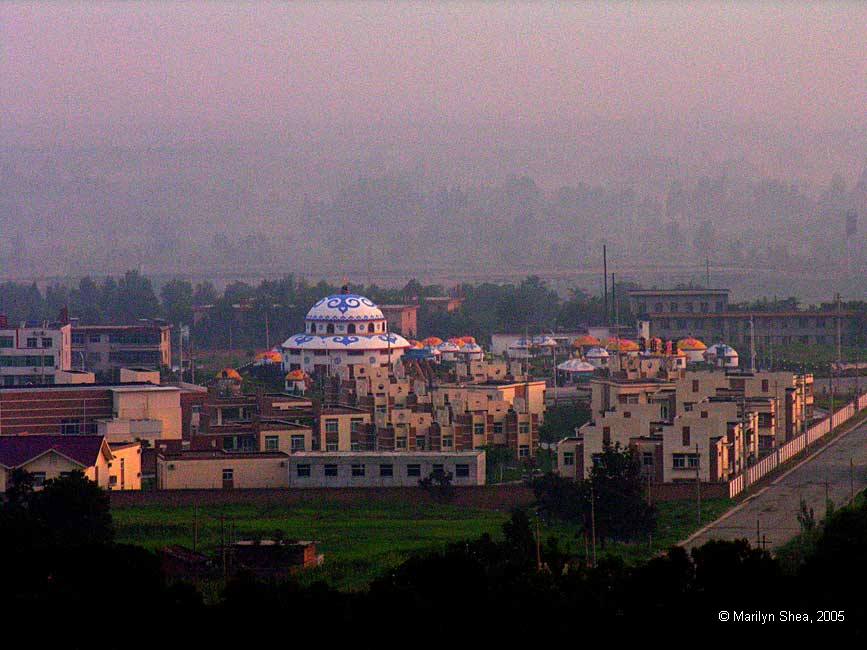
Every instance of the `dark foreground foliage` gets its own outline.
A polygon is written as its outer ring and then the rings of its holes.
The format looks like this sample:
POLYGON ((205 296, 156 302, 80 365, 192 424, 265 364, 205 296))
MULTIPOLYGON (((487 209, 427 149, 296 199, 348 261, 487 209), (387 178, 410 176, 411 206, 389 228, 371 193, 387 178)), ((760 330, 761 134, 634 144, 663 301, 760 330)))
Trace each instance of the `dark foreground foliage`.
MULTIPOLYGON (((863 635, 867 618, 862 586, 867 583, 867 506, 841 510, 828 521, 812 553, 795 572, 784 573, 776 559, 743 541, 710 543, 689 553, 679 547, 638 567, 607 559, 590 568, 561 553, 556 540, 538 540, 527 514, 517 510, 505 525, 502 542, 487 536, 448 546, 443 551, 414 557, 358 593, 338 592, 321 583, 305 588, 292 581, 266 582, 241 574, 231 579, 212 604, 205 605, 199 590, 185 583, 167 584, 155 556, 137 547, 113 543, 110 513, 104 495, 78 475, 54 481, 42 492, 20 490, 0 508, 0 562, 3 578, 0 608, 8 622, 37 613, 52 632, 73 621, 90 621, 95 628, 124 621, 138 631, 122 642, 125 647, 150 645, 172 626, 183 623, 186 635, 162 641, 164 647, 175 647, 192 632, 203 639, 227 640, 243 632, 250 644, 278 633, 334 635, 377 628, 391 638, 404 633, 432 639, 470 627, 474 635, 492 638, 527 634, 577 638, 599 633, 614 639, 638 634, 661 641, 699 627, 722 638, 738 633, 752 639, 759 633, 811 635, 820 629, 823 637, 863 635), (719 623, 719 611, 807 612, 816 618, 818 610, 845 611, 845 623, 769 626, 719 623), (49 529, 60 524, 55 514, 64 509, 68 515, 59 535, 49 529)), ((100 647, 113 647, 121 642, 108 635, 100 647)), ((77 638, 69 647, 88 644, 77 638)))

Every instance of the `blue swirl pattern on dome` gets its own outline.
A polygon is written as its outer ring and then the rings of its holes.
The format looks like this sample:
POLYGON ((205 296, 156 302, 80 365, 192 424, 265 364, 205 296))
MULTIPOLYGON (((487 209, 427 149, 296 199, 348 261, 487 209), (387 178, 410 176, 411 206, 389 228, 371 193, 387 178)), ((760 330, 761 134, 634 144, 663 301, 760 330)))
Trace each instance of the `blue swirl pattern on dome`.
POLYGON ((343 336, 341 337, 333 337, 332 340, 333 342, 341 344, 345 346, 359 341, 359 337, 355 336, 343 336))
POLYGON ((376 309, 376 305, 366 297, 355 294, 337 294, 322 299, 313 305, 314 309, 324 304, 331 309, 336 309, 344 314, 351 309, 356 309, 364 305, 376 309))
POLYGON ((334 294, 321 299, 314 304, 308 312, 306 317, 306 321, 334 321, 338 322, 345 321, 373 321, 384 320, 384 316, 375 303, 368 298, 355 294, 334 294))

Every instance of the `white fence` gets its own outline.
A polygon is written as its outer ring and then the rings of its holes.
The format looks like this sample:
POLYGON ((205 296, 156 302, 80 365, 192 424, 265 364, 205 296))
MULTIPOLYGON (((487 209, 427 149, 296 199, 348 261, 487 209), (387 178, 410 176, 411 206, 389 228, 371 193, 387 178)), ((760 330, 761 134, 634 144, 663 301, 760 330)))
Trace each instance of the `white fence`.
POLYGON ((747 469, 745 484, 743 472, 729 481, 729 497, 734 497, 741 493, 745 488, 759 480, 780 465, 784 463, 827 434, 834 428, 838 427, 852 417, 859 411, 867 407, 867 393, 860 395, 857 401, 857 408, 852 401, 831 415, 815 424, 803 433, 777 448, 754 465, 747 469))

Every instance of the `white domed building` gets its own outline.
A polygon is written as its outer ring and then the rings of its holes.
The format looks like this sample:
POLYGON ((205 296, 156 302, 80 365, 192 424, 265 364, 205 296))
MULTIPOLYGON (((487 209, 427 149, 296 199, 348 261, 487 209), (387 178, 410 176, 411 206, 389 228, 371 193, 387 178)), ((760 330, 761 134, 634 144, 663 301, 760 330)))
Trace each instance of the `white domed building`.
POLYGON ((364 376, 370 367, 389 366, 399 359, 410 346, 409 342, 400 335, 388 332, 386 318, 376 304, 366 297, 346 292, 325 297, 314 304, 305 317, 305 331, 289 337, 282 345, 283 365, 284 371, 301 370, 309 374, 341 375, 347 377, 364 376))
POLYGON ((586 361, 596 369, 608 368, 609 364, 610 356, 609 352, 603 347, 592 347, 585 354, 586 361))
POLYGON ((720 368, 735 369, 739 367, 739 356, 736 350, 727 344, 722 343, 718 343, 709 347, 705 353, 705 358, 706 362, 720 368))

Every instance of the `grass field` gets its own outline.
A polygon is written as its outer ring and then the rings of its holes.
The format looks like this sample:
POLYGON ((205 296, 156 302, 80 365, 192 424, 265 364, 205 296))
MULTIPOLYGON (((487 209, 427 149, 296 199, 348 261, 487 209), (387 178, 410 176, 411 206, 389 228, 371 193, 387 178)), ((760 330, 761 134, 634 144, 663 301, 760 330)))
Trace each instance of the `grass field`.
MULTIPOLYGON (((193 545, 194 522, 198 519, 198 548, 206 552, 213 551, 220 545, 222 514, 226 533, 233 527, 235 537, 269 537, 278 529, 288 538, 316 540, 325 556, 325 566, 300 575, 304 583, 323 579, 337 588, 348 590, 363 589, 372 580, 416 553, 440 549, 449 543, 478 537, 484 533, 500 538, 502 525, 510 515, 506 512, 438 504, 412 504, 405 501, 351 505, 324 500, 320 502, 289 505, 235 505, 200 507, 135 506, 112 510, 120 542, 136 544, 152 550, 171 544, 193 545)), ((630 562, 646 559, 682 539, 696 528, 694 504, 683 502, 659 503, 659 527, 651 543, 611 544, 598 555, 614 554, 630 562)), ((561 547, 579 555, 584 553, 583 538, 579 538, 574 527, 559 525, 542 529, 543 539, 553 534, 561 538, 561 547)), ((703 523, 709 522, 730 506, 730 501, 720 499, 703 503, 703 523)))

